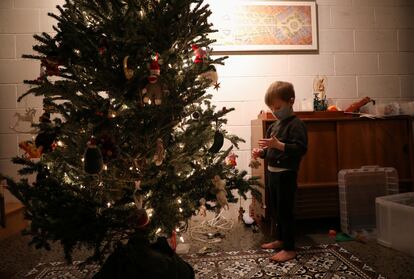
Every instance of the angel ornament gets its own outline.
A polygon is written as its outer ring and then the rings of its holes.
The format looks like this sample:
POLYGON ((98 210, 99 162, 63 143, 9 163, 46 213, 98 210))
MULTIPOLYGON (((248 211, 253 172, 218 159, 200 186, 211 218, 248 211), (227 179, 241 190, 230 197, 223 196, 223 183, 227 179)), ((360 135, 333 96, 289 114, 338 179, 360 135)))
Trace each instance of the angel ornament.
POLYGON ((136 205, 137 209, 142 209, 143 205, 143 195, 140 193, 142 189, 141 188, 141 181, 139 180, 134 182, 135 184, 135 189, 133 193, 133 197, 135 205, 136 205))
POLYGON ((203 217, 206 217, 207 213, 206 200, 205 198, 202 198, 199 200, 200 204, 199 211, 199 215, 203 217))
POLYGON ((217 175, 216 174, 212 180, 212 182, 214 186, 214 191, 216 195, 217 202, 220 207, 228 210, 229 208, 227 197, 227 192, 225 188, 226 185, 226 181, 220 178, 221 177, 217 175))
POLYGON ((161 166, 165 157, 166 153, 165 148, 164 150, 163 140, 160 138, 158 138, 156 142, 156 153, 154 154, 153 161, 154 162, 156 166, 161 166))

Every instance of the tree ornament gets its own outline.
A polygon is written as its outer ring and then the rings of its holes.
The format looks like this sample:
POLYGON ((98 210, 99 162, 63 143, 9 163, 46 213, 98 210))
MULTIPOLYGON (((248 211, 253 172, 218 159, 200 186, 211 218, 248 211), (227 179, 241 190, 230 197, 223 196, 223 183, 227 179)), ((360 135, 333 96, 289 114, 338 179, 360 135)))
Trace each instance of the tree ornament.
POLYGON ((200 205, 199 209, 199 213, 197 213, 201 216, 206 217, 207 213, 206 215, 207 209, 206 204, 206 200, 205 198, 201 198, 199 201, 200 205))
POLYGON ((177 235, 175 231, 173 231, 171 235, 167 240, 167 242, 173 251, 176 251, 177 245, 177 235))
POLYGON ((226 157, 225 161, 227 165, 233 167, 237 166, 237 162, 236 159, 238 158, 238 154, 237 156, 234 152, 232 152, 226 157))
POLYGON ((216 131, 214 137, 214 141, 212 146, 210 147, 209 152, 214 154, 215 153, 219 152, 222 147, 224 143, 224 135, 220 131, 216 131))
MULTIPOLYGON (((42 148, 42 152, 45 153, 50 151, 54 148, 54 144, 53 144, 55 141, 57 136, 56 132, 52 130, 53 131, 47 130, 49 131, 44 131, 39 133, 36 137, 35 140, 35 144, 37 148, 43 147, 42 148)), ((50 113, 46 112, 44 112, 39 118, 39 122, 42 123, 51 123, 50 118, 50 113)))
POLYGON ((100 56, 103 56, 107 51, 107 45, 108 47, 107 39, 106 37, 102 37, 100 40, 99 45, 98 52, 100 56))
POLYGON ((163 96, 164 94, 164 90, 161 85, 160 83, 150 83, 142 90, 142 94, 143 98, 142 100, 144 104, 150 104, 154 103, 156 105, 161 105, 163 96))
POLYGON ((220 207, 220 208, 229 209, 229 207, 227 197, 227 192, 225 188, 226 184, 226 181, 222 179, 221 178, 219 175, 215 175, 213 179, 211 180, 214 186, 213 192, 215 193, 217 202, 220 207))
POLYGON ((199 75, 200 79, 203 81, 209 82, 210 87, 211 86, 215 86, 213 87, 218 90, 218 89, 220 86, 220 84, 218 82, 218 76, 216 68, 214 65, 209 65, 207 71, 204 72, 199 75))
POLYGON ((165 89, 163 85, 159 82, 158 78, 160 74, 160 65, 161 60, 157 52, 153 58, 152 57, 152 61, 149 65, 150 74, 148 77, 148 83, 142 91, 142 100, 144 104, 150 104, 161 105, 164 95, 168 94, 168 90, 165 89))
POLYGON ((249 167, 254 168, 252 169, 256 169, 260 167, 261 165, 261 163, 256 159, 251 159, 250 164, 249 162, 249 167))
POLYGON ((195 119, 199 119, 200 117, 200 113, 196 111, 197 112, 193 112, 192 115, 192 117, 195 119))
POLYGON ((209 82, 209 86, 214 86, 214 89, 218 90, 220 87, 220 83, 218 83, 218 76, 216 68, 214 65, 208 65, 207 52, 201 48, 194 44, 192 46, 195 56, 194 61, 195 65, 200 65, 202 70, 206 66, 208 67, 207 68, 204 72, 199 75, 199 78, 203 81, 209 82))
POLYGON ((115 141, 113 137, 107 134, 103 134, 105 135, 99 136, 96 140, 97 145, 101 151, 103 157, 103 161, 106 162, 113 159, 117 158, 120 152, 120 150, 115 141))
POLYGON ((210 86, 214 86, 214 89, 218 90, 220 87, 220 83, 218 83, 218 77, 217 70, 215 66, 211 64, 209 66, 208 61, 209 61, 207 51, 206 51, 194 44, 192 47, 193 50, 195 55, 194 62, 195 65, 199 65, 199 70, 203 71, 199 76, 200 79, 209 83, 210 86))
POLYGON ((138 209, 137 212, 137 228, 142 228, 146 227, 149 223, 149 218, 145 209, 138 209))
POLYGON ((156 53, 154 59, 153 58, 149 66, 150 76, 149 74, 148 81, 152 84, 157 83, 158 79, 159 75, 160 77, 160 72, 159 57, 158 53, 156 53))
POLYGON ((106 53, 106 48, 104 47, 99 47, 98 50, 99 55, 102 56, 106 53))
POLYGON ((93 174, 97 174, 101 172, 103 168, 104 163, 103 162, 103 157, 101 152, 99 148, 97 147, 95 138, 93 138, 87 143, 87 148, 84 155, 84 169, 86 173, 93 174))
POLYGON ((142 191, 141 186, 141 181, 139 180, 134 182, 135 188, 133 193, 133 197, 135 204, 135 205, 137 208, 138 209, 142 209, 143 207, 143 201, 144 197, 143 196, 140 192, 142 191))
POLYGON ((253 218, 251 217, 249 213, 245 212, 243 214, 242 220, 243 218, 243 221, 246 226, 250 226, 254 224, 255 222, 253 218))
POLYGON ((220 88, 220 83, 216 82, 215 84, 214 82, 214 88, 217 92, 220 88))
POLYGON ((126 56, 123 60, 123 69, 125 77, 127 80, 131 80, 132 79, 134 75, 134 71, 132 69, 128 68, 128 62, 129 56, 126 56))
POLYGON ((149 217, 145 209, 142 208, 140 209, 133 207, 130 212, 126 219, 126 223, 130 226, 137 229, 142 229, 146 227, 149 223, 149 217))
POLYGON ((37 148, 42 148, 42 152, 45 153, 50 151, 54 149, 54 143, 56 139, 56 133, 52 131, 45 131, 47 132, 42 132, 37 135, 34 142, 37 148))
POLYGON ((41 157, 43 148, 42 146, 38 147, 36 145, 33 141, 29 140, 28 141, 24 141, 19 143, 19 148, 20 148, 25 151, 25 154, 27 158, 32 159, 36 159, 41 157))
POLYGON ((108 113, 107 117, 110 118, 115 118, 117 116, 117 112, 113 109, 108 109, 108 113))
POLYGON ((59 65, 60 65, 57 58, 49 57, 47 58, 43 58, 41 61, 41 70, 40 77, 42 78, 46 76, 48 76, 59 75, 60 73, 59 65))
POLYGON ((203 63, 206 56, 206 51, 201 48, 195 44, 192 45, 192 49, 194 52, 195 57, 194 59, 194 63, 197 64, 201 64, 203 63))
POLYGON ((164 150, 163 140, 160 138, 158 138, 156 142, 156 153, 154 154, 153 161, 154 162, 156 166, 161 166, 165 157, 166 153, 165 148, 164 150))

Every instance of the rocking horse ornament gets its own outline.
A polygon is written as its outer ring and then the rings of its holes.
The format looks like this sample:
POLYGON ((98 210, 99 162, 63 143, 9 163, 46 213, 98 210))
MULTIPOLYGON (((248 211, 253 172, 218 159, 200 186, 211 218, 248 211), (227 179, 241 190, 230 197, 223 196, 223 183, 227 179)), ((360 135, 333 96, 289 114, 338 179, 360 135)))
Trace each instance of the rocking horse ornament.
POLYGON ((28 108, 24 114, 22 114, 18 112, 16 112, 14 116, 17 118, 16 122, 14 125, 10 126, 10 129, 18 133, 26 133, 35 134, 36 132, 36 130, 28 131, 20 131, 16 130, 16 127, 22 122, 29 122, 31 125, 34 124, 34 118, 36 113, 36 109, 32 108, 28 108))

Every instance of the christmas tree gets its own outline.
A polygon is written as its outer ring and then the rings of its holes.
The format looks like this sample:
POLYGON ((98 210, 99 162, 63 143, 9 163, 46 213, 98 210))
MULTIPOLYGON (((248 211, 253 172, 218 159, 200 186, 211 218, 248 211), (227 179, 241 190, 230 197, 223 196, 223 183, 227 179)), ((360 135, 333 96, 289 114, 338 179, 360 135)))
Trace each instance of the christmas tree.
POLYGON ((90 259, 100 261, 134 236, 143 235, 147 240, 162 235, 170 236, 174 231, 180 231, 206 200, 208 209, 219 208, 237 200, 232 191, 236 190, 243 198, 248 190, 256 192, 253 186, 258 184, 257 179, 246 177, 247 172, 237 170, 233 164, 226 164, 226 158, 242 139, 227 132, 224 128, 227 120, 223 117, 233 109, 214 107, 206 90, 214 85, 218 89, 215 64, 223 64, 225 57, 212 58, 210 45, 214 42, 208 37, 214 30, 208 18, 211 13, 208 6, 200 0, 68 0, 62 7, 58 6, 59 15, 49 14, 58 21, 54 36, 44 33, 35 37, 39 43, 32 48, 39 54, 23 56, 41 62, 41 73, 38 79, 24 82, 32 86, 22 98, 29 94, 44 97, 44 113, 36 126, 37 132, 34 142, 20 143, 29 152, 24 156, 13 158, 14 163, 21 164, 20 175, 35 174, 34 182, 26 178, 19 181, 7 178, 10 191, 26 206, 26 217, 32 222, 26 232, 32 236, 35 247, 48 249, 51 242, 59 241, 64 248, 66 258, 70 261, 72 252, 78 245, 93 248, 90 259), (231 143, 227 149, 222 148, 225 140, 231 143))

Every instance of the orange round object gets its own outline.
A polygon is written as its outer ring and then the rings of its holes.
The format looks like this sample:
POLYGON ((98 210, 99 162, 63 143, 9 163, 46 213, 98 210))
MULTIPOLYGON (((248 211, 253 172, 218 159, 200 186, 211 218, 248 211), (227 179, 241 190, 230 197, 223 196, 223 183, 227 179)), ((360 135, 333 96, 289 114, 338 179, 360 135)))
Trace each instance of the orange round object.
POLYGON ((327 110, 330 111, 339 111, 337 107, 334 105, 332 105, 328 107, 327 110))
POLYGON ((336 231, 334 230, 329 230, 328 235, 331 236, 336 236, 336 231))

